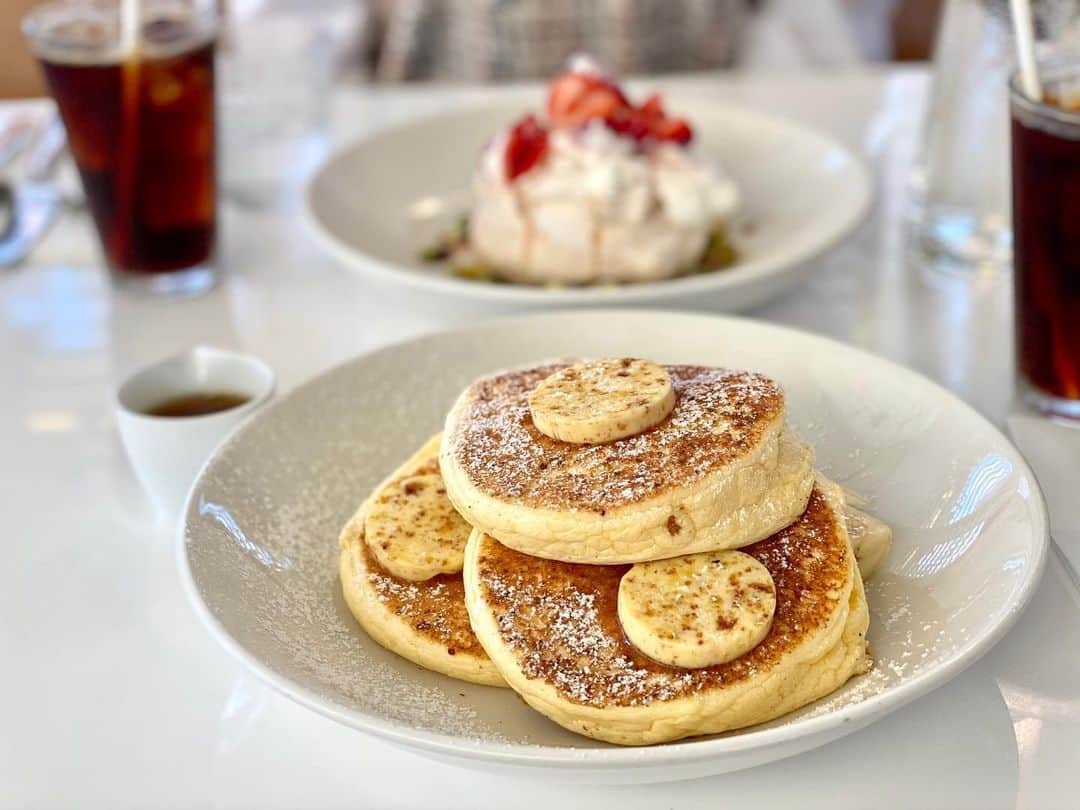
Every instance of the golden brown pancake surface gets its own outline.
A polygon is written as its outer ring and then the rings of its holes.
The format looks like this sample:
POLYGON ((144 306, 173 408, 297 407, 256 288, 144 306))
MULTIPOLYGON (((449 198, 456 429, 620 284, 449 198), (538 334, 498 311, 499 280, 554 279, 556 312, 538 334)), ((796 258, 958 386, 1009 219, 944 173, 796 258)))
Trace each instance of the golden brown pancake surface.
POLYGON ((381 646, 424 668, 470 682, 496 686, 506 686, 472 630, 466 605, 463 575, 460 570, 436 574, 421 580, 405 578, 383 564, 369 543, 368 526, 372 504, 379 504, 393 511, 394 505, 402 506, 402 521, 381 521, 383 540, 389 540, 391 550, 410 543, 410 536, 423 543, 425 532, 441 530, 445 504, 436 501, 447 496, 428 479, 438 474, 439 435, 434 436, 375 488, 344 526, 339 537, 339 576, 346 605, 363 629, 381 646), (432 509, 432 520, 414 521, 432 509), (416 483, 418 488, 410 496, 409 485, 416 483), (417 501, 405 510, 409 497, 417 501))
POLYGON ((537 559, 512 550, 485 535, 478 565, 478 582, 496 621, 501 638, 528 679, 543 679, 570 701, 589 706, 635 706, 682 697, 715 687, 724 687, 768 671, 803 640, 825 629, 849 595, 852 562, 846 537, 822 494, 815 488, 803 517, 785 530, 741 550, 759 560, 771 573, 776 589, 776 610, 771 630, 762 642, 748 653, 728 663, 697 669, 685 669, 664 665, 645 656, 624 637, 617 615, 618 582, 630 566, 592 566, 537 559))
POLYGON ((368 580, 384 605, 419 634, 446 648, 448 654, 466 653, 483 657, 487 655, 472 630, 465 604, 463 578, 461 573, 442 574, 421 582, 415 582, 396 577, 380 565, 365 544, 362 550, 368 580))
POLYGON ((535 428, 529 412, 528 395, 544 377, 570 364, 558 363, 531 369, 509 371, 477 381, 469 390, 471 396, 454 434, 447 436, 454 457, 473 485, 491 496, 534 507, 581 509, 603 514, 606 509, 628 505, 689 484, 723 468, 753 448, 770 425, 783 416, 785 395, 777 384, 763 375, 744 371, 693 366, 665 366, 672 379, 677 398, 673 411, 662 423, 642 433, 601 445, 576 445, 553 440, 535 428))

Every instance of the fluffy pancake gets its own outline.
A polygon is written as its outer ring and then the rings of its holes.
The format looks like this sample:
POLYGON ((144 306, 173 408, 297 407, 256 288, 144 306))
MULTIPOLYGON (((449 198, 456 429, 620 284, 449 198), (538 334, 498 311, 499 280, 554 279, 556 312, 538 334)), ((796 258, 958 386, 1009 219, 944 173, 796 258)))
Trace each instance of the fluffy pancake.
POLYGON ((447 417, 440 463, 449 498, 467 521, 512 548, 537 557, 594 564, 626 563, 743 546, 768 536, 796 519, 804 510, 813 482, 813 450, 786 429, 784 394, 778 385, 767 377, 749 372, 694 366, 666 366, 677 397, 668 418, 640 434, 593 446, 564 443, 542 434, 532 422, 528 402, 531 391, 550 374, 569 365, 564 363, 500 373, 475 382, 463 392, 447 417))
MULTIPOLYGON (((394 486, 404 480, 426 479, 438 473, 439 436, 435 436, 376 488, 346 525, 339 538, 340 553, 339 574, 346 602, 357 621, 377 643, 420 666, 462 680, 501 687, 505 684, 472 631, 466 609, 461 571, 441 573, 421 581, 406 579, 392 573, 377 560, 368 544, 365 529, 371 505, 393 494, 394 486)), ((409 536, 414 529, 434 530, 434 524, 419 522, 414 526, 401 525, 393 528, 397 536, 388 536, 389 529, 384 529, 382 539, 391 550, 423 539, 409 536)))
POLYGON ((771 720, 828 694, 870 666, 865 637, 869 619, 862 583, 844 524, 842 497, 834 486, 822 480, 814 488, 804 513, 794 524, 743 550, 765 566, 775 582, 776 604, 772 625, 763 641, 743 656, 723 664, 695 669, 672 667, 650 659, 627 640, 618 621, 618 590, 626 566, 592 566, 543 560, 510 549, 478 529, 472 533, 467 547, 464 573, 469 614, 475 632, 503 677, 531 706, 566 728, 593 738, 620 744, 651 744, 742 727, 771 720))

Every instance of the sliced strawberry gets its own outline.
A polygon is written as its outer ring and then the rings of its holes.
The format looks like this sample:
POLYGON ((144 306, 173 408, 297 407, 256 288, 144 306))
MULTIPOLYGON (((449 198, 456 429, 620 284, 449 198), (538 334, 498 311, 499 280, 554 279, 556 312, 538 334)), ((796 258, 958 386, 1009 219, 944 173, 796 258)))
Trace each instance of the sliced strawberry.
POLYGON ((661 94, 651 94, 639 107, 634 107, 616 85, 599 75, 583 72, 569 72, 551 82, 548 95, 548 118, 553 127, 575 127, 592 120, 603 120, 610 129, 620 135, 640 142, 650 139, 672 142, 685 145, 692 139, 692 130, 684 119, 666 117, 661 94))
POLYGON ((655 93, 651 95, 639 106, 638 111, 647 118, 652 119, 660 119, 665 117, 661 94, 655 93))
POLYGON ((573 127, 594 119, 606 117, 621 109, 629 108, 630 104, 617 86, 602 77, 586 73, 571 72, 556 78, 550 85, 548 96, 548 117, 552 124, 559 127, 573 127))
POLYGON ((528 115, 515 125, 510 133, 504 155, 504 168, 507 180, 512 181, 532 168, 541 160, 547 150, 548 140, 547 130, 541 125, 533 115, 528 115))
POLYGON ((569 114, 578 101, 589 90, 589 77, 583 74, 567 73, 557 78, 550 83, 548 92, 547 107, 548 116, 553 121, 569 114))
POLYGON ((685 145, 692 139, 692 132, 688 124, 684 119, 668 118, 664 112, 662 99, 659 94, 652 94, 640 106, 620 108, 604 116, 605 123, 613 131, 622 136, 642 142, 648 139, 673 142, 685 145))
POLYGON ((650 122, 637 110, 629 109, 627 110, 619 110, 611 115, 605 117, 605 123, 611 130, 620 135, 639 141, 651 136, 650 122))
POLYGON ((563 118, 562 126, 575 126, 599 119, 603 119, 617 112, 626 108, 625 102, 605 88, 597 88, 589 91, 581 97, 572 112, 563 118))
POLYGON ((651 133, 657 140, 674 142, 683 145, 687 144, 691 141, 693 134, 688 122, 684 119, 678 118, 665 118, 651 123, 651 133))

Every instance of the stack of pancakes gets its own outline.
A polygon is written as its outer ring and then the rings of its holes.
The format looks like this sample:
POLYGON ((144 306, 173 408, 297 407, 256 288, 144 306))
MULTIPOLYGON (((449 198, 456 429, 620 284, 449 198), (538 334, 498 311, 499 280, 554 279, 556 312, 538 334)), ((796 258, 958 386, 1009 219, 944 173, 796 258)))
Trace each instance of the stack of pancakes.
POLYGON ((887 553, 892 536, 886 525, 848 504, 849 495, 814 471, 814 450, 787 427, 784 393, 772 379, 750 372, 693 366, 659 366, 644 360, 618 359, 508 371, 476 381, 463 392, 447 417, 445 428, 377 488, 349 522, 341 535, 341 581, 351 611, 376 642, 424 667, 475 683, 510 686, 543 715, 580 734, 620 744, 649 744, 733 729, 773 719, 830 693, 871 665, 866 642, 869 617, 862 581, 887 553))

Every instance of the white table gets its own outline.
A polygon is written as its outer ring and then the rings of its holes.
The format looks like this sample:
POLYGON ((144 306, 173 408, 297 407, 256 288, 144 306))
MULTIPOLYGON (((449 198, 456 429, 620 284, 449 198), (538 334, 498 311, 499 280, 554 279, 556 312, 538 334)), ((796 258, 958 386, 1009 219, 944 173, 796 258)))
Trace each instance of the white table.
MULTIPOLYGON (((60 224, 26 269, 0 276, 0 488, 4 556, 0 574, 0 806, 427 807, 585 807, 611 801, 623 807, 868 807, 1029 808, 1075 806, 1080 794, 1080 587, 1056 551, 1040 591, 1019 624, 997 648, 954 682, 868 729, 806 755, 742 773, 675 785, 582 788, 518 773, 471 771, 434 763, 332 723, 267 690, 220 649, 198 623, 179 590, 172 530, 155 525, 127 466, 112 418, 110 395, 115 383, 135 367, 197 342, 244 347, 275 365, 283 390, 358 352, 454 321, 453 314, 412 312, 407 300, 385 298, 315 251, 296 216, 227 210, 223 219, 227 283, 201 300, 165 303, 112 292, 97 264, 90 224, 75 218, 60 224)), ((1001 424, 1012 396, 1008 280, 926 279, 903 253, 902 194, 928 84, 922 71, 866 72, 856 74, 686 81, 696 92, 802 118, 836 134, 866 157, 878 173, 879 193, 871 216, 852 239, 816 263, 807 285, 755 313, 862 346, 918 369, 949 387, 1001 424)), ((341 90, 336 99, 334 136, 338 142, 413 115, 488 95, 493 91, 341 90)), ((1047 478, 1055 533, 1061 545, 1080 550, 1080 517, 1073 506, 1080 455, 1065 449, 1076 434, 1021 421, 1032 437, 1037 471, 1047 478)))

